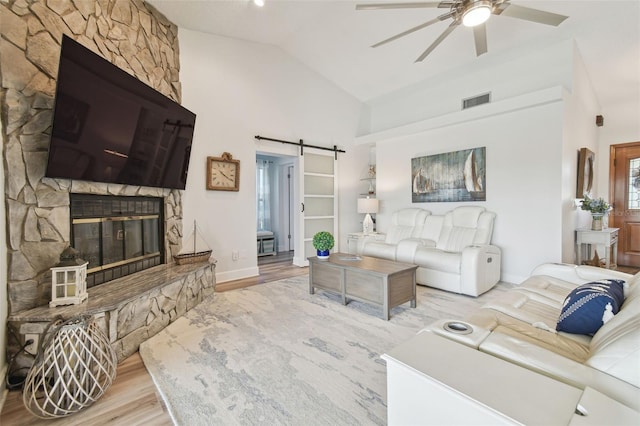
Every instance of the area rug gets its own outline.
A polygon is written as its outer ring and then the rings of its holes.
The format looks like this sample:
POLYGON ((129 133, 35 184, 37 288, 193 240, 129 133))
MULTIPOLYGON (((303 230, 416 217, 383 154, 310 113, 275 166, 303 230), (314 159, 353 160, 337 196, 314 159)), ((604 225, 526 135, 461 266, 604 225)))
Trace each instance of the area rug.
POLYGON ((140 346, 140 353, 176 425, 335 425, 386 424, 386 368, 381 356, 438 318, 459 318, 500 293, 500 285, 481 298, 466 297, 418 286, 416 309, 410 308, 408 303, 392 309, 390 321, 382 320, 382 308, 354 301, 345 306, 341 304, 340 297, 323 291, 310 295, 308 291, 308 276, 303 276, 215 294, 140 346))

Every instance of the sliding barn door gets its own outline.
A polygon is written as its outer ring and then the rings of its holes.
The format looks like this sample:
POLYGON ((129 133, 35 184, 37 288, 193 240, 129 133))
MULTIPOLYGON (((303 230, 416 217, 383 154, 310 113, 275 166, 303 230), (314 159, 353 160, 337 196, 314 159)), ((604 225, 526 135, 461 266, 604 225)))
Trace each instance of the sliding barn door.
POLYGON ((308 266, 308 258, 317 255, 312 243, 313 235, 320 231, 327 231, 332 233, 336 239, 336 245, 332 251, 336 251, 337 247, 337 162, 334 158, 334 153, 311 152, 308 148, 299 159, 299 166, 300 198, 299 215, 300 231, 298 235, 298 248, 293 263, 299 266, 308 266))

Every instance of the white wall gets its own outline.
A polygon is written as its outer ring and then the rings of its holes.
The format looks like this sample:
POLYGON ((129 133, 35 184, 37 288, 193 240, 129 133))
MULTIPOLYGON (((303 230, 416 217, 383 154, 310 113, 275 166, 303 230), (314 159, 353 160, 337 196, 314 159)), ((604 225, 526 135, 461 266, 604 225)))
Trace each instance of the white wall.
MULTIPOLYGON (((271 142, 256 142, 255 135, 293 141, 301 139, 310 144, 346 148, 348 153, 357 129, 361 103, 279 49, 270 46, 180 29, 181 73, 183 104, 197 114, 193 148, 187 185, 183 201, 185 231, 195 218, 217 261, 216 275, 219 282, 256 275, 257 267, 255 232, 256 215, 255 206, 255 152, 284 154, 297 156, 297 148, 271 142), (241 161, 240 192, 206 191, 205 186, 205 162, 207 156, 220 156, 225 150, 241 161), (232 251, 240 251, 239 261, 231 261, 232 251)), ((339 168, 343 160, 343 155, 339 156, 339 168)))
POLYGON ((494 62, 479 60, 468 66, 428 80, 367 102, 367 117, 363 117, 361 127, 369 126, 369 132, 359 134, 373 133, 461 110, 462 99, 490 92, 492 101, 497 102, 558 85, 571 89, 572 41, 565 41, 528 56, 520 56, 503 61, 497 67, 494 62))
POLYGON ((477 147, 486 147, 487 175, 487 202, 472 203, 481 205, 497 214, 492 242, 502 249, 502 281, 520 283, 536 265, 549 261, 558 261, 561 257, 561 189, 560 185, 563 105, 560 99, 540 105, 529 106, 522 104, 517 108, 509 108, 500 113, 482 117, 469 121, 442 126, 377 143, 378 196, 381 200, 382 211, 378 216, 379 229, 383 232, 389 224, 390 213, 400 208, 419 207, 438 215, 458 206, 471 203, 411 203, 411 158, 477 147))
MULTIPOLYGON (((472 66, 368 102, 370 133, 358 136, 358 143, 378 142, 378 191, 384 209, 379 223, 383 229, 389 212, 401 207, 416 206, 440 213, 455 207, 456 203, 411 203, 410 184, 410 158, 481 146, 487 146, 487 200, 484 207, 498 213, 493 242, 503 249, 503 280, 516 283, 528 276, 532 268, 543 262, 575 262, 574 229, 590 224, 589 216, 575 207, 575 197, 577 173, 577 153, 580 147, 588 147, 608 162, 608 151, 598 154, 598 129, 595 125, 595 115, 601 112, 586 70, 574 42, 567 40, 529 56, 513 58, 497 65, 479 61, 472 66), (460 99, 491 91, 492 103, 460 112, 460 99)), ((606 182, 600 166, 597 179, 606 182)))
MULTIPOLYGON (((575 229, 582 228, 587 228, 591 226, 591 214, 576 207, 578 156, 579 150, 584 147, 588 148, 595 153, 596 159, 609 158, 608 151, 600 152, 598 148, 598 128, 595 123, 596 115, 600 112, 600 107, 583 61, 575 44, 573 48, 572 85, 572 90, 565 92, 565 98, 562 162, 562 219, 563 223, 562 238, 562 262, 571 263, 576 262, 575 237, 575 229)), ((606 183, 599 185, 596 176, 592 190, 592 195, 598 197, 603 196, 603 189, 606 183)), ((598 174, 600 168, 596 167, 595 173, 598 174)))
MULTIPOLYGON (((498 214, 494 242, 503 249, 503 280, 519 283, 539 263, 550 261, 573 262, 573 230, 585 219, 574 205, 578 149, 584 145, 596 151, 604 144, 619 143, 621 138, 640 139, 638 120, 626 120, 618 126, 613 118, 605 118, 605 128, 596 129, 593 125, 598 108, 586 72, 572 41, 563 42, 528 57, 516 57, 496 67, 485 62, 450 75, 448 79, 431 80, 379 98, 363 105, 277 48, 225 38, 180 29, 183 93, 183 104, 198 114, 190 172, 184 199, 184 224, 196 218, 218 261, 217 273, 219 282, 257 274, 253 225, 255 221, 255 170, 253 166, 256 152, 298 156, 297 148, 270 142, 255 142, 254 135, 332 146, 336 144, 347 149, 338 162, 340 179, 338 248, 346 246, 346 233, 361 230, 362 215, 356 213, 356 199, 367 189, 360 179, 367 176, 370 148, 376 146, 378 198, 382 201, 377 228, 383 232, 388 212, 410 205, 409 167, 411 157, 482 146, 487 146, 488 198, 484 205, 498 214), (243 162, 240 193, 227 193, 204 190, 205 156, 218 156, 227 150, 243 162), (460 99, 491 90, 493 103, 466 111, 460 112, 460 99), (241 255, 240 261, 231 261, 231 252, 237 250, 241 255), (351 143, 356 132, 361 133, 353 147, 351 143)), ((609 151, 598 153, 597 186, 603 196, 607 170, 600 166, 609 151)), ((426 203, 417 205, 440 213, 455 207, 456 203, 426 203)))

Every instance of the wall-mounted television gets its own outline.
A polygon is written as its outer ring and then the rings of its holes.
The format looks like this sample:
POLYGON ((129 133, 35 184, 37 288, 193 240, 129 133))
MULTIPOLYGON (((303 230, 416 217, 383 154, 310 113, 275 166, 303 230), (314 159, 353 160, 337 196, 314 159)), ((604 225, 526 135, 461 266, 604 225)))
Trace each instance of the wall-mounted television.
POLYGON ((48 160, 45 175, 49 177, 165 188, 185 189, 196 115, 187 109, 101 57, 67 36, 63 36, 58 75, 48 160))

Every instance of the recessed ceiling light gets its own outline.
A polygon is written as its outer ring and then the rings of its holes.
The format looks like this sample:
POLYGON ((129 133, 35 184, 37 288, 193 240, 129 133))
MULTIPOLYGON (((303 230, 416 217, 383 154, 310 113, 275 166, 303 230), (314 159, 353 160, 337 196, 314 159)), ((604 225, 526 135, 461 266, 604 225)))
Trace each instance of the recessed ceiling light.
POLYGON ((265 2, 265 0, 253 0, 253 3, 259 7, 260 7, 264 6, 265 2))

